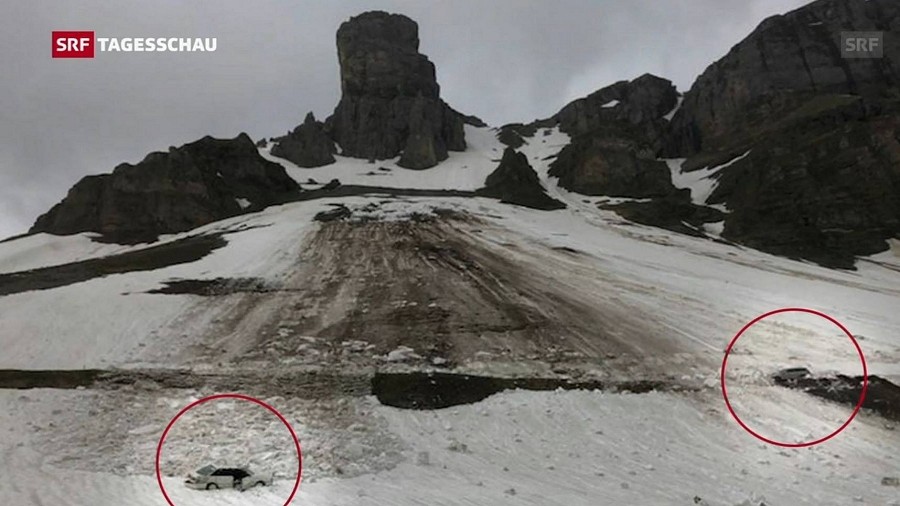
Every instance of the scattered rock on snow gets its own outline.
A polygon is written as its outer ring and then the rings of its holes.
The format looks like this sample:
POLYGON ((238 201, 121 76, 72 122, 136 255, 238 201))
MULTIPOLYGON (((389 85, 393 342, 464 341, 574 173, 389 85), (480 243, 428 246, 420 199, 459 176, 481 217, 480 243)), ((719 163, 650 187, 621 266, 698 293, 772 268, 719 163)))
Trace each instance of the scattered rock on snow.
POLYGON ((340 180, 335 178, 330 181, 321 188, 322 190, 327 191, 335 190, 341 186, 341 184, 340 180))
POLYGON ((417 354, 416 354, 414 349, 404 346, 400 346, 394 350, 393 350, 386 355, 385 360, 389 362, 402 362, 422 358, 417 354))
POLYGON ((338 204, 331 209, 317 213, 314 217, 314 221, 327 222, 342 220, 348 218, 352 215, 352 211, 346 206, 342 204, 338 204))
POLYGON ((449 450, 454 452, 463 453, 470 453, 467 445, 456 440, 451 440, 447 448, 449 450))

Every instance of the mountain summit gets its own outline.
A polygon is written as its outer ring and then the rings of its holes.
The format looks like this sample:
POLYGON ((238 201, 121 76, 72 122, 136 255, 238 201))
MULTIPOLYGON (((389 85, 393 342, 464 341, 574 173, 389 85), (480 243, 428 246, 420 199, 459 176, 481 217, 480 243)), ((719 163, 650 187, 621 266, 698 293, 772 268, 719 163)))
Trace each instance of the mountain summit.
POLYGON ((561 108, 549 118, 487 130, 477 118, 460 114, 442 100, 434 64, 419 51, 418 24, 406 16, 377 11, 363 13, 342 23, 335 34, 342 96, 332 115, 320 122, 311 114, 289 134, 253 149, 248 138, 202 143, 79 183, 62 203, 40 219, 31 231, 67 234, 90 231, 127 241, 181 231, 289 199, 309 199, 330 189, 310 187, 320 193, 301 196, 293 182, 336 179, 355 186, 342 192, 364 192, 391 179, 389 186, 446 191, 461 191, 544 208, 557 208, 570 203, 554 189, 605 199, 597 204, 631 221, 697 236, 745 245, 777 255, 812 261, 829 267, 852 268, 857 258, 886 250, 900 231, 900 46, 894 34, 900 26, 900 3, 893 0, 818 0, 802 8, 767 19, 698 77, 682 97, 669 80, 648 74, 606 86, 561 108), (885 32, 884 56, 876 59, 849 59, 840 55, 841 32, 848 30, 885 32), (225 167, 239 165, 239 174, 260 173, 235 187, 233 178, 220 181, 214 166, 199 165, 192 153, 198 146, 225 167), (424 174, 413 172, 436 167, 454 151, 467 153, 424 174), (383 162, 381 166, 359 170, 354 159, 383 162), (506 153, 500 166, 502 147, 490 143, 503 143, 526 156, 506 153), (287 160, 304 170, 285 176, 287 160), (491 165, 499 170, 488 182, 491 165))
POLYGON ((401 155, 400 165, 412 169, 428 168, 447 158, 448 150, 462 151, 466 149, 462 117, 440 99, 440 89, 435 76, 435 67, 427 57, 419 53, 418 25, 406 16, 376 11, 359 15, 342 24, 337 33, 337 44, 341 75, 342 97, 332 116, 325 123, 345 156, 373 159, 386 159, 401 155))
MULTIPOLYGON (((342 97, 332 116, 325 121, 324 130, 330 140, 340 146, 342 156, 367 159, 371 161, 390 159, 400 155, 399 166, 411 169, 427 169, 446 159, 449 151, 462 151, 466 149, 463 123, 484 124, 458 113, 441 100, 434 64, 419 51, 418 24, 406 16, 377 11, 360 14, 343 23, 338 30, 336 38, 340 71, 342 97)), ((289 159, 302 161, 301 166, 312 167, 334 163, 322 142, 302 143, 297 141, 298 131, 278 140, 274 152, 291 153, 289 159)))

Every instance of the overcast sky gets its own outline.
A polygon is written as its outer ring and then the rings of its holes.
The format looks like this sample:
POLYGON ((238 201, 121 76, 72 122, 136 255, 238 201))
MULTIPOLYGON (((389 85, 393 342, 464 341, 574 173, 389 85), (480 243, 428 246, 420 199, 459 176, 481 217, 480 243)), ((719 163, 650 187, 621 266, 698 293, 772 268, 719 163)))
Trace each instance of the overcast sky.
POLYGON ((420 23, 421 50, 435 63, 444 99, 461 112, 478 115, 492 125, 549 116, 569 101, 618 80, 630 79, 648 72, 670 79, 684 92, 702 70, 745 36, 765 17, 801 6, 805 0, 358 0, 284 1, 209 0, 99 1, 45 0, 2 3, 0 25, 5 38, 0 53, 0 238, 23 232, 83 175, 109 172, 120 162, 136 163, 148 153, 206 136, 232 137, 244 130, 254 138, 283 134, 312 109, 321 120, 332 111, 340 95, 334 33, 342 21, 363 11, 377 9, 406 14, 420 23), (98 36, 168 36, 217 37, 216 53, 101 53, 93 60, 50 59, 50 32, 54 30, 94 30, 98 36))

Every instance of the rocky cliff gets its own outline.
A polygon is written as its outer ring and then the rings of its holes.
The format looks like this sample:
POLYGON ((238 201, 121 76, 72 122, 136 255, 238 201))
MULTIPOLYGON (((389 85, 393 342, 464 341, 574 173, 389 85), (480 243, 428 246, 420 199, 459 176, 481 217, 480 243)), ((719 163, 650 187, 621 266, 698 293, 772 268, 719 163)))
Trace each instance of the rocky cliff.
POLYGON ((670 156, 688 157, 683 170, 715 167, 745 152, 750 154, 717 173, 718 186, 708 202, 723 204, 731 211, 725 217, 723 237, 773 253, 811 260, 834 267, 852 267, 856 255, 866 255, 888 248, 885 239, 900 235, 900 68, 900 38, 884 36, 883 59, 843 59, 840 50, 840 32, 850 30, 897 32, 900 28, 900 2, 885 0, 819 0, 792 12, 766 19, 748 36, 702 74, 685 95, 682 106, 673 118, 671 138, 666 150, 670 156))
POLYGON ((704 71, 686 94, 670 123, 663 117, 675 106, 677 94, 668 81, 651 76, 614 84, 569 104, 553 117, 531 125, 510 125, 501 132, 501 140, 513 146, 525 141, 537 126, 558 126, 574 138, 552 164, 550 173, 566 188, 584 194, 653 199, 611 206, 626 218, 696 235, 705 222, 724 220, 723 238, 776 254, 809 260, 832 267, 852 268, 856 257, 887 249, 886 239, 900 235, 900 39, 890 35, 900 30, 900 2, 885 0, 819 0, 792 12, 766 19, 747 37, 704 71), (715 175, 717 187, 706 203, 693 204, 687 192, 676 190, 660 157, 686 158, 682 171, 723 166, 715 175), (840 33, 846 31, 885 31, 882 59, 853 59, 841 57, 840 33), (726 214, 707 206, 723 204, 726 214))
POLYGON ((300 189, 279 164, 267 161, 261 157, 249 136, 242 134, 233 139, 216 139, 209 137, 163 152, 153 152, 136 165, 121 164, 110 174, 85 177, 72 188, 64 199, 36 221, 30 233, 44 232, 62 235, 84 232, 102 233, 105 240, 128 243, 156 240, 157 235, 182 232, 250 210, 257 210, 295 195, 300 189))
MULTIPOLYGON (((705 70, 681 100, 671 81, 650 75, 612 84, 569 104, 549 118, 501 127, 497 137, 510 148, 478 194, 546 210, 562 205, 548 196, 526 158, 514 151, 541 130, 557 127, 572 139, 558 154, 549 169, 562 187, 578 193, 638 199, 611 207, 630 220, 703 236, 706 223, 716 222, 723 238, 766 251, 838 267, 853 267, 855 257, 886 249, 886 239, 900 236, 900 38, 900 2, 893 0, 818 0, 800 9, 764 20, 751 34, 705 70), (708 167, 717 184, 706 202, 695 202, 689 190, 674 187, 669 166, 661 158, 684 158, 683 173, 708 167), (849 30, 884 31, 883 59, 850 59, 840 56, 840 32, 849 30)), ((323 124, 309 114, 303 124, 276 141, 272 153, 307 168, 333 163, 336 143, 342 155, 373 160, 399 157, 399 166, 426 170, 448 157, 448 151, 466 149, 463 124, 484 125, 476 117, 460 115, 441 100, 434 65, 419 52, 418 25, 406 16, 369 11, 342 23, 337 35, 342 97, 333 114, 323 124)), ((205 139, 165 153, 153 153, 136 166, 121 165, 112 174, 85 178, 31 230, 63 234, 94 230, 117 240, 135 241, 180 231, 280 201, 299 189, 279 165, 263 160, 244 134, 233 140, 205 139)))
POLYGON ((900 31, 900 3, 895 0, 819 0, 797 10, 766 19, 746 38, 703 72, 685 95, 683 105, 673 119, 676 149, 680 154, 690 154, 731 142, 734 137, 744 137, 749 115, 751 120, 765 116, 777 116, 783 109, 793 107, 798 97, 823 94, 849 94, 877 99, 889 95, 896 96, 894 91, 900 82, 900 38, 893 36, 884 37, 884 57, 879 59, 855 59, 841 57, 840 37, 842 31, 900 31))
POLYGON ((725 204, 730 211, 725 218, 724 237, 760 249, 781 255, 811 260, 831 267, 852 268, 856 255, 867 255, 887 249, 886 239, 900 236, 900 103, 885 104, 875 113, 865 106, 863 97, 820 97, 814 100, 826 103, 821 110, 813 110, 808 116, 798 115, 778 121, 779 126, 749 147, 749 154, 721 171, 716 188, 708 202, 725 204))
POLYGON ((558 125, 562 131, 574 137, 591 133, 600 128, 608 128, 612 125, 622 125, 629 130, 626 135, 630 138, 639 136, 641 141, 654 151, 659 150, 662 146, 669 127, 664 116, 675 108, 678 98, 678 93, 671 81, 649 74, 645 74, 631 81, 621 81, 601 89, 585 97, 569 103, 550 119, 558 125))
POLYGON ((340 145, 343 155, 374 160, 391 158, 401 155, 400 166, 415 169, 429 168, 448 157, 448 150, 462 151, 466 147, 463 126, 466 119, 440 99, 440 89, 435 76, 435 66, 419 51, 418 25, 406 16, 375 11, 359 15, 342 24, 337 32, 337 44, 340 67, 342 97, 333 114, 325 123, 329 134, 340 145))
POLYGON ((572 137, 572 142, 561 151, 551 167, 550 175, 558 177, 563 188, 589 195, 604 195, 639 198, 668 195, 675 192, 666 164, 657 160, 657 153, 663 148, 668 130, 668 121, 663 117, 676 106, 678 94, 670 81, 646 74, 634 80, 618 82, 568 104, 552 117, 538 122, 542 126, 558 125, 560 129, 572 137))

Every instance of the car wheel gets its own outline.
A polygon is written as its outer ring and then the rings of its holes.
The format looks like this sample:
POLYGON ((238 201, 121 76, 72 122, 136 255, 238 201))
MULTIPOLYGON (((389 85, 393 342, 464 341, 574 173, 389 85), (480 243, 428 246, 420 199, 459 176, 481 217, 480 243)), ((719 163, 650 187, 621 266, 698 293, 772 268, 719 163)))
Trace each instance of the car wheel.
POLYGON ((209 483, 206 487, 207 490, 217 489, 219 488, 217 484, 213 483, 209 483))
POLYGON ((265 482, 261 481, 259 481, 255 483, 255 486, 264 486, 266 485, 265 482))

